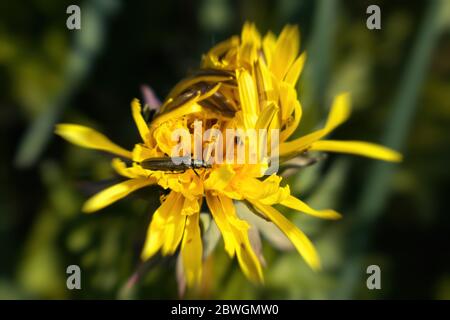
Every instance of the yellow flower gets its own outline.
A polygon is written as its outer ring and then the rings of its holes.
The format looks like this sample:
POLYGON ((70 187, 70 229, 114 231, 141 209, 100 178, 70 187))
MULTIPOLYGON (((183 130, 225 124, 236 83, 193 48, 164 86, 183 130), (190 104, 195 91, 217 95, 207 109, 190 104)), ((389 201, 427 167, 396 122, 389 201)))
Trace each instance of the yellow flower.
MULTIPOLYGON (((157 184, 170 192, 153 215, 142 253, 142 259, 149 259, 159 251, 164 255, 173 254, 180 247, 184 272, 188 285, 192 286, 200 281, 202 273, 202 239, 199 221, 200 211, 204 200, 223 237, 226 252, 232 257, 236 256, 243 273, 252 281, 263 282, 263 273, 261 264, 251 245, 249 238, 249 224, 237 215, 233 201, 245 201, 255 212, 273 223, 289 238, 308 264, 315 270, 320 268, 319 256, 307 236, 273 206, 278 204, 319 218, 336 219, 341 215, 333 210, 315 210, 291 194, 288 186, 281 186, 281 178, 275 174, 265 177, 263 173, 269 163, 263 159, 255 163, 217 163, 212 166, 178 172, 148 169, 141 163, 147 159, 170 156, 177 141, 172 140, 172 133, 179 128, 188 130, 192 142, 196 139, 194 127, 200 123, 202 131, 213 128, 224 133, 228 129, 279 129, 279 155, 283 160, 310 151, 321 151, 351 153, 388 161, 400 161, 401 155, 390 149, 366 142, 321 140, 347 119, 350 113, 350 97, 345 92, 334 99, 328 120, 323 128, 307 135, 293 140, 288 140, 300 123, 302 111, 295 87, 306 59, 305 53, 299 55, 299 33, 296 27, 286 26, 277 38, 271 32, 262 37, 253 24, 245 23, 240 37, 236 36, 216 45, 204 56, 199 70, 176 85, 150 123, 146 123, 142 117, 140 104, 136 98, 131 104, 132 114, 142 141, 134 146, 132 151, 125 150, 95 130, 75 124, 58 124, 55 132, 70 142, 85 147, 109 152, 127 160, 113 159, 112 166, 125 180, 102 191, 88 200, 83 207, 84 212, 94 212, 107 206, 136 190, 152 184, 157 184)), ((214 140, 200 142, 203 150, 210 150, 214 140)), ((233 145, 240 142, 232 140, 233 145)))

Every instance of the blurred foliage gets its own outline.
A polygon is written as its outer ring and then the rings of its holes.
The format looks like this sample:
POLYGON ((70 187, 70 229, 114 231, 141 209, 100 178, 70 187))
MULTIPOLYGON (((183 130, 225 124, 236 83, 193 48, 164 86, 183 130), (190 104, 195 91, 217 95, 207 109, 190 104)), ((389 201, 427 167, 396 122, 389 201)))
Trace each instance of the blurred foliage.
MULTIPOLYGON (((446 1, 375 1, 382 11, 382 30, 369 31, 366 27, 366 9, 373 1, 313 0, 249 1, 205 0, 201 1, 110 1, 94 0, 81 2, 82 30, 73 32, 66 28, 66 9, 73 1, 0 2, 0 141, 2 148, 0 174, 0 299, 44 298, 177 298, 176 257, 158 258, 145 263, 140 262, 139 255, 151 214, 158 205, 158 188, 147 188, 93 215, 81 214, 80 209, 84 198, 116 180, 109 165, 110 156, 71 146, 52 134, 53 124, 58 121, 78 122, 96 127, 124 147, 131 147, 138 137, 131 119, 129 104, 133 97, 141 97, 139 87, 148 83, 162 99, 174 84, 198 65, 202 54, 213 44, 239 32, 244 21, 254 21, 260 30, 279 32, 286 23, 299 24, 302 36, 302 50, 308 50, 308 61, 299 85, 299 96, 305 110, 299 135, 320 125, 328 111, 331 97, 342 89, 351 91, 354 103, 353 117, 333 135, 340 139, 357 139, 384 143, 400 149, 406 158, 402 165, 387 168, 370 160, 332 154, 326 160, 287 178, 293 192, 318 208, 332 207, 344 213, 344 220, 322 221, 285 210, 286 214, 312 238, 323 260, 323 272, 313 273, 271 225, 257 218, 250 222, 260 228, 266 265, 266 286, 254 286, 245 279, 235 262, 224 253, 222 240, 212 249, 218 233, 209 219, 202 219, 211 251, 205 263, 204 282, 200 288, 186 292, 186 298, 250 299, 383 298, 427 298, 450 299, 450 261, 449 246, 450 220, 445 200, 450 182, 450 22, 450 3, 446 1), (77 263, 82 268, 82 290, 66 290, 66 266, 77 263), (371 264, 379 264, 382 271, 382 290, 367 290, 365 268, 371 264)), ((239 214, 246 215, 246 208, 239 206, 239 214)))

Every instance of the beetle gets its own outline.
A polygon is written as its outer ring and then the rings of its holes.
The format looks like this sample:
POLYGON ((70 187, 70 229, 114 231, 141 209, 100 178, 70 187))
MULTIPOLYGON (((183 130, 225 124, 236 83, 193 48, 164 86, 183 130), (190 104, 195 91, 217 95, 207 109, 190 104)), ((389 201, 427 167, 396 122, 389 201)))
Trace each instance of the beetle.
POLYGON ((204 160, 193 159, 191 156, 183 156, 181 157, 158 157, 150 158, 140 162, 140 165, 145 169, 156 171, 183 172, 191 168, 198 177, 198 175, 195 169, 207 168, 211 168, 212 164, 204 160))

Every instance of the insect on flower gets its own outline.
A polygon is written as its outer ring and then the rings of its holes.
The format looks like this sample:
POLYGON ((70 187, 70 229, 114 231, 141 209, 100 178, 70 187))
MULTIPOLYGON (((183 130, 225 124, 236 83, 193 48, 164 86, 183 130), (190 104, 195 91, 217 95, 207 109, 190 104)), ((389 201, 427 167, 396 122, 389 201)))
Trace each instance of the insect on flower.
POLYGON ((194 159, 190 156, 185 156, 183 157, 159 157, 151 158, 144 160, 139 163, 142 167, 142 168, 154 171, 162 171, 179 172, 183 172, 191 168, 197 176, 199 176, 195 169, 207 168, 211 168, 212 164, 204 160, 199 159, 194 159))
MULTIPOLYGON (((156 184, 169 192, 153 214, 141 255, 142 260, 152 259, 159 251, 163 256, 172 255, 179 251, 182 268, 188 287, 201 283, 204 256, 203 245, 204 229, 200 227, 200 213, 206 207, 212 224, 216 225, 222 236, 225 250, 230 257, 236 257, 240 267, 247 278, 256 283, 264 282, 261 256, 257 254, 249 236, 249 230, 256 227, 239 215, 235 207, 236 202, 244 203, 256 214, 269 221, 281 230, 312 269, 319 270, 321 266, 319 255, 312 243, 304 233, 274 206, 282 206, 317 218, 337 220, 342 216, 332 209, 314 209, 304 202, 283 182, 279 172, 263 175, 268 166, 267 159, 255 162, 231 163, 206 162, 194 153, 175 153, 184 157, 169 158, 178 141, 172 140, 172 134, 181 129, 186 132, 189 143, 196 140, 196 124, 200 124, 202 132, 216 130, 226 137, 227 130, 277 131, 277 145, 274 149, 271 143, 263 144, 261 149, 270 149, 270 154, 279 154, 276 158, 268 157, 270 162, 285 162, 293 168, 300 168, 317 162, 320 158, 310 157, 311 152, 328 152, 349 153, 385 161, 400 162, 402 157, 398 152, 370 142, 330 140, 325 139, 333 130, 348 119, 351 109, 350 94, 344 93, 337 95, 332 102, 328 118, 323 127, 303 136, 291 138, 299 127, 302 117, 302 109, 296 88, 307 55, 300 52, 299 31, 295 26, 286 26, 278 37, 270 32, 262 36, 253 24, 245 23, 241 34, 217 44, 204 55, 199 70, 177 84, 167 97, 159 110, 149 122, 143 118, 140 102, 135 98, 131 104, 132 115, 141 138, 130 151, 119 146, 100 133, 88 127, 72 124, 58 124, 55 132, 70 142, 83 147, 109 152, 117 156, 111 165, 125 180, 102 191, 88 199, 81 210, 88 213, 97 211, 127 196, 138 189, 156 184)), ((235 151, 247 139, 230 140, 235 151)), ((208 142, 202 141, 201 150, 208 150, 208 142)))

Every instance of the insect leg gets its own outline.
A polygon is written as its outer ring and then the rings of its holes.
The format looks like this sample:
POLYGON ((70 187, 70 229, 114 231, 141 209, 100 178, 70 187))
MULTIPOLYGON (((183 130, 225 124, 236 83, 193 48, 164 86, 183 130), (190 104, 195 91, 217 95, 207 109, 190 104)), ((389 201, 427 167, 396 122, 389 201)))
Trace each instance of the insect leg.
POLYGON ((197 177, 201 178, 200 177, 198 173, 195 169, 196 168, 192 168, 192 169, 197 176, 197 177))

